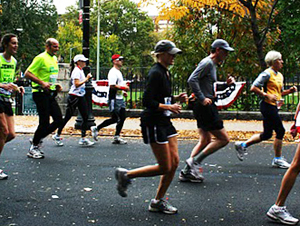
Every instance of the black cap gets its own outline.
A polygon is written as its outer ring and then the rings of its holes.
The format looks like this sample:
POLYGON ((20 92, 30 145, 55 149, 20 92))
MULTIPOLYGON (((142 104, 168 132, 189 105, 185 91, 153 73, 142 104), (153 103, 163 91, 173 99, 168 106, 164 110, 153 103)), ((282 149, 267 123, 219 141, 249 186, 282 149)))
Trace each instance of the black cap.
POLYGON ((167 52, 167 53, 175 55, 176 54, 180 54, 182 53, 182 49, 181 51, 180 49, 176 47, 174 43, 168 40, 162 40, 158 42, 155 47, 154 53, 167 52))

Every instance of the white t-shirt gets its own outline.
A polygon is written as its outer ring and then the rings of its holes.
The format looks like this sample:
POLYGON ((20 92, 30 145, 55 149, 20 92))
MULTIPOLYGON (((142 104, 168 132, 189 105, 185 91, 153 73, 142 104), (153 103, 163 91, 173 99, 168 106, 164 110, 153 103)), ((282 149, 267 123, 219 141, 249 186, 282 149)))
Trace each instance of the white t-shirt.
MULTIPOLYGON (((109 86, 112 85, 127 85, 124 82, 124 80, 121 71, 114 67, 112 68, 111 68, 108 74, 108 78, 109 86)), ((117 90, 115 99, 123 99, 123 91, 121 90, 117 90)))
POLYGON ((71 85, 72 83, 70 90, 69 89, 69 94, 75 95, 78 96, 84 96, 85 94, 85 83, 84 83, 80 86, 76 88, 74 81, 75 79, 79 79, 80 82, 85 80, 85 78, 86 78, 84 73, 83 70, 76 66, 72 72, 71 77, 71 85))

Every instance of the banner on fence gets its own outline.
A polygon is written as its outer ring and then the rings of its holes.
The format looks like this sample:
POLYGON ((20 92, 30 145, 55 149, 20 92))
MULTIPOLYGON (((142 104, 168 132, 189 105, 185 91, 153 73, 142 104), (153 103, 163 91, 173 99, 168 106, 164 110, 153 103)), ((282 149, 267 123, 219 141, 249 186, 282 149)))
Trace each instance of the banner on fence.
POLYGON ((219 88, 223 86, 218 86, 219 82, 216 82, 214 85, 215 89, 216 97, 217 95, 217 100, 215 103, 218 109, 222 109, 227 108, 233 104, 236 100, 237 99, 246 83, 247 82, 236 82, 230 85, 224 89, 221 89, 219 88))
MULTIPOLYGON (((108 80, 99 80, 97 81, 92 81, 92 84, 94 88, 92 95, 92 100, 93 104, 103 107, 104 106, 108 106, 108 97, 109 89, 108 80)), ((130 85, 131 81, 124 81, 128 87, 130 85)))

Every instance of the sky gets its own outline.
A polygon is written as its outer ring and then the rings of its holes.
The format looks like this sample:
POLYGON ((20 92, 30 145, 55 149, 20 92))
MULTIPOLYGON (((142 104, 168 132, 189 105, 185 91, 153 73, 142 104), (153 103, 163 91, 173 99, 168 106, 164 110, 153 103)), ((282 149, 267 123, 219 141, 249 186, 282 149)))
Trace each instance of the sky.
MULTIPOLYGON (((73 6, 77 5, 76 4, 77 0, 53 0, 54 5, 57 7, 58 13, 58 14, 62 14, 66 12, 66 7, 74 5, 73 6)), ((149 16, 157 15, 157 10, 155 6, 150 7, 144 8, 142 10, 147 12, 149 16)), ((137 3, 140 1, 138 0, 132 0, 132 1, 137 3)))

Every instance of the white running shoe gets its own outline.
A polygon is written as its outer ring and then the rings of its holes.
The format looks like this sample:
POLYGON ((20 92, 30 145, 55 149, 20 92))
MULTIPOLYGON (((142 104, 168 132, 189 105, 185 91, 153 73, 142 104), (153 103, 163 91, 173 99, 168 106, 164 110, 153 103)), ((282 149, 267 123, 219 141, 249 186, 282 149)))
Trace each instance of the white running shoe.
POLYGON ((299 219, 293 217, 288 211, 285 206, 281 207, 274 204, 268 211, 267 214, 267 216, 271 219, 275 221, 280 222, 283 224, 290 225, 296 225, 299 221, 299 219))
POLYGON ((29 152, 28 151, 27 156, 30 158, 39 159, 44 158, 44 154, 40 152, 39 147, 40 146, 37 146, 31 145, 29 152))
POLYGON ((79 141, 79 145, 87 146, 91 146, 94 145, 94 142, 91 141, 87 138, 81 138, 79 141))
MULTIPOLYGON (((45 154, 44 153, 41 149, 43 146, 43 140, 40 140, 39 144, 37 145, 41 154, 45 154)), ((31 138, 30 137, 29 141, 32 147, 33 143, 33 139, 31 138)))
POLYGON ((149 206, 149 211, 152 212, 161 212, 167 214, 176 214, 178 212, 177 208, 173 206, 167 201, 162 199, 158 201, 154 199, 152 199, 149 206))
POLYGON ((91 129, 91 133, 94 140, 97 141, 98 141, 98 137, 97 137, 98 135, 98 131, 97 126, 93 126, 89 129, 91 129))
POLYGON ((287 162, 287 160, 283 157, 279 158, 281 159, 275 159, 275 157, 272 161, 272 167, 280 168, 285 169, 289 168, 291 164, 287 162))
POLYGON ((243 161, 245 152, 246 152, 246 148, 241 145, 243 142, 235 142, 235 147, 237 156, 240 161, 243 161))
POLYGON ((3 180, 8 178, 8 175, 4 173, 2 169, 0 169, 0 180, 3 180))
POLYGON ((127 144, 127 141, 123 139, 119 136, 114 136, 114 142, 113 140, 112 144, 122 144, 120 145, 124 144, 127 144))
POLYGON ((64 139, 61 137, 56 133, 57 134, 52 135, 52 138, 57 146, 63 146, 64 145, 62 141, 64 139))
POLYGON ((195 164, 194 160, 192 159, 194 158, 188 158, 186 161, 187 165, 190 167, 191 175, 192 175, 198 179, 198 180, 202 180, 203 181, 204 179, 203 174, 202 176, 203 170, 203 169, 201 165, 202 164, 195 164))

